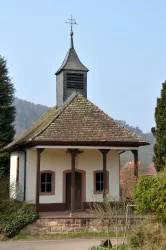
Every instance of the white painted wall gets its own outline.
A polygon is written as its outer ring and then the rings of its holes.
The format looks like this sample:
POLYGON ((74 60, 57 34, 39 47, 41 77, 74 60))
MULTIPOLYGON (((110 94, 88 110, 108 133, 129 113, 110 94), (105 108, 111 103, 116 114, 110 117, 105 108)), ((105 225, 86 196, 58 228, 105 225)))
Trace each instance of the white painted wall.
MULTIPOLYGON (((62 149, 45 149, 41 155, 41 170, 50 170, 55 171, 55 195, 45 196, 40 196, 40 203, 59 203, 63 202, 63 171, 71 168, 71 155, 65 152, 68 150, 62 149)), ((99 150, 95 150, 91 149, 91 150, 86 149, 76 157, 76 169, 78 169, 86 171, 86 201, 92 201, 100 196, 93 194, 94 190, 93 189, 93 171, 98 170, 102 170, 102 155, 99 150)), ((37 154, 35 149, 27 149, 27 163, 26 186, 26 200, 33 202, 35 201, 36 179, 36 158, 37 154)), ((110 195, 114 197, 119 198, 119 154, 117 150, 111 150, 107 155, 107 169, 109 172, 109 181, 110 195)))
MULTIPOLYGON (((94 186, 93 179, 94 181, 93 171, 100 170, 102 170, 103 166, 103 158, 102 153, 98 150, 85 150, 84 153, 78 155, 76 162, 76 165, 78 169, 86 170, 86 199, 88 202, 102 199, 102 195, 94 195, 94 186)), ((118 151, 114 150, 112 150, 108 152, 107 157, 107 171, 109 171, 109 195, 115 198, 119 198, 119 155, 118 151)))
POLYGON ((17 158, 19 154, 18 152, 12 152, 10 155, 10 197, 12 198, 16 198, 16 174, 17 162, 17 158))
POLYGON ((16 152, 12 152, 10 156, 10 194, 11 198, 17 198, 19 194, 19 198, 23 197, 22 198, 23 200, 24 184, 24 162, 25 156, 24 152, 18 151, 14 151, 16 152), (16 189, 16 183, 17 165, 17 157, 19 157, 19 183, 16 189))
POLYGON ((25 153, 21 151, 20 153, 19 151, 19 188, 21 189, 22 193, 23 196, 24 194, 24 174, 25 166, 24 168, 25 160, 25 153))
MULTIPOLYGON (((41 165, 40 167, 41 171, 44 170, 50 170, 55 171, 55 195, 45 196, 40 196, 40 203, 61 203, 62 201, 62 197, 63 191, 62 187, 63 175, 63 171, 72 167, 70 165, 71 162, 69 153, 66 153, 67 150, 63 149, 57 150, 59 149, 53 150, 55 149, 45 149, 41 154, 41 165)), ((26 194, 26 200, 34 202, 35 201, 36 179, 36 150, 30 148, 27 152, 27 168, 26 181, 27 185, 26 194), (27 184, 30 183, 30 185, 27 184)))

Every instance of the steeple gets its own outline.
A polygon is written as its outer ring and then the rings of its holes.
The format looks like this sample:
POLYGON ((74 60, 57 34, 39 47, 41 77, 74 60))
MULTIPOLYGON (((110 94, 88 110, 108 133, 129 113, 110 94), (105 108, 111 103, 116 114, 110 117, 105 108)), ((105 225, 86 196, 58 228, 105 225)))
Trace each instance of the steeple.
POLYGON ((56 76, 56 89, 57 103, 57 107, 60 107, 66 100, 69 96, 75 92, 79 92, 81 94, 85 97, 87 97, 87 73, 89 70, 83 65, 78 56, 74 48, 74 44, 73 37, 74 35, 72 27, 73 25, 77 24, 75 20, 71 15, 71 19, 67 19, 70 21, 66 23, 68 23, 71 25, 70 38, 70 47, 62 64, 55 74, 56 76))
POLYGON ((72 26, 71 28, 71 30, 70 34, 71 38, 70 49, 74 49, 73 35, 74 34, 72 30, 72 26))

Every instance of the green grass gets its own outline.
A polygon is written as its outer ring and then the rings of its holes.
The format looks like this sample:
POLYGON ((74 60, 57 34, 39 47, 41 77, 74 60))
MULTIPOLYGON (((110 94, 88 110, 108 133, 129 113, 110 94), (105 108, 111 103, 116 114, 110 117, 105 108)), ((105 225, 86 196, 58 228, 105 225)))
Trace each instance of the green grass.
MULTIPOLYGON (((99 232, 82 232, 76 233, 72 232, 74 233, 65 233, 47 234, 30 234, 32 235, 24 234, 19 234, 15 236, 12 240, 30 240, 37 239, 41 240, 42 239, 47 240, 54 239, 65 239, 82 238, 104 238, 108 237, 108 235, 107 233, 99 232)), ((110 232, 110 237, 115 237, 115 233, 114 232, 110 232)), ((122 236, 122 234, 119 234, 119 236, 122 236)))

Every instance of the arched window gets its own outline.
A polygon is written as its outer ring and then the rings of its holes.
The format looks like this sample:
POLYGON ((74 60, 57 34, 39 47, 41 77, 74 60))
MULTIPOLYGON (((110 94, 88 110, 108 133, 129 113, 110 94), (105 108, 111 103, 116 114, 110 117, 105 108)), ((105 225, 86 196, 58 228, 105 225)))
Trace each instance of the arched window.
POLYGON ((54 195, 55 193, 55 172, 50 170, 44 170, 46 171, 41 171, 40 174, 40 195, 54 195))

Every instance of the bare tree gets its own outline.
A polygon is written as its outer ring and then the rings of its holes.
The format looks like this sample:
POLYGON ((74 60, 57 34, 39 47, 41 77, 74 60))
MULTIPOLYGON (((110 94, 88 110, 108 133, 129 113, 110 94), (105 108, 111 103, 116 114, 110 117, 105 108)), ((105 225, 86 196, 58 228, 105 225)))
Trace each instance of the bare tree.
POLYGON ((127 203, 126 199, 124 199, 118 200, 114 198, 107 195, 101 202, 101 200, 99 201, 97 200, 92 203, 89 203, 89 207, 90 207, 88 211, 96 218, 100 220, 101 224, 101 230, 103 231, 107 231, 108 237, 108 249, 110 249, 110 233, 111 231, 115 232, 116 238, 116 249, 118 249, 119 233, 123 231, 124 238, 123 243, 124 245, 126 234, 127 236, 126 231, 128 228, 126 224, 126 219, 127 207, 128 203, 127 203))

